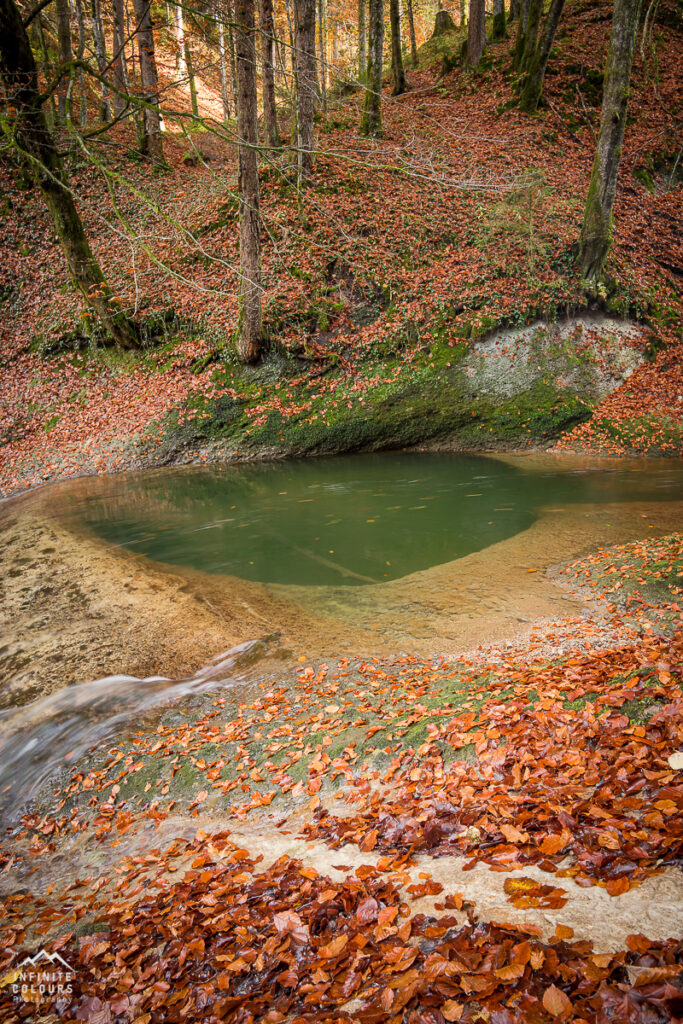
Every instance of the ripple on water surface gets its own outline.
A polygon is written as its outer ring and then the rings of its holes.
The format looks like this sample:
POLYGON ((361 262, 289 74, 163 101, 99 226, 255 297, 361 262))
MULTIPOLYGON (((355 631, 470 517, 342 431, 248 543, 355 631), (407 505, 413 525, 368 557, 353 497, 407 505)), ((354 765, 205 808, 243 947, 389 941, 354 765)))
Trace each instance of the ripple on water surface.
POLYGON ((357 585, 390 581, 470 554, 527 529, 545 508, 636 501, 671 501, 683 499, 683 464, 635 462, 625 464, 549 461, 542 469, 531 460, 505 461, 488 457, 424 453, 389 453, 242 466, 187 468, 96 478, 59 489, 57 511, 108 541, 158 561, 260 582, 300 586, 357 585))

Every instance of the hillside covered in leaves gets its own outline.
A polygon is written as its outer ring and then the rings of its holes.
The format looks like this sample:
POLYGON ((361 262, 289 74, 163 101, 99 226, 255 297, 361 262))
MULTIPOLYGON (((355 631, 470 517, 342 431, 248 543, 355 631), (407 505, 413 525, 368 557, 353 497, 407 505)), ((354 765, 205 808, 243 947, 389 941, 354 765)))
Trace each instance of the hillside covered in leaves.
MULTIPOLYGON (((85 326, 47 215, 34 191, 3 166, 1 474, 5 493, 61 475, 188 459, 232 458, 390 446, 449 436, 470 447, 549 445, 571 450, 673 454, 681 451, 680 322, 679 142, 681 36, 670 13, 655 25, 645 50, 637 46, 629 114, 615 208, 614 240, 604 285, 587 295, 574 261, 598 126, 610 3, 569 3, 549 63, 544 104, 534 117, 517 110, 510 38, 489 46, 479 68, 443 71, 444 55, 457 54, 463 36, 456 32, 425 42, 404 94, 384 97, 383 136, 367 140, 358 134, 362 94, 339 87, 318 127, 318 154, 309 188, 296 190, 287 155, 266 154, 260 169, 265 353, 263 364, 244 369, 231 353, 238 317, 236 153, 228 132, 186 122, 166 134, 166 171, 135 161, 129 127, 114 125, 101 146, 88 142, 88 159, 73 154, 71 176, 89 234, 118 296, 138 311, 144 330, 142 351, 120 354, 85 326), (645 362, 615 393, 600 400, 559 382, 555 362, 542 367, 533 389, 501 406, 462 393, 457 365, 496 329, 553 322, 586 310, 639 324, 636 346, 645 362)), ((601 361, 585 336, 572 339, 572 358, 601 361)))

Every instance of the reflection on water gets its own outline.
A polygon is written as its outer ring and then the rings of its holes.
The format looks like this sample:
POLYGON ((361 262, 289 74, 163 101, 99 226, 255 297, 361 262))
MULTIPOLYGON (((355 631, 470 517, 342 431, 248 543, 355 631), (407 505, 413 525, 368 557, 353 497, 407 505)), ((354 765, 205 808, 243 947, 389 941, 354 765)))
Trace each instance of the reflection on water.
POLYGON ((58 514, 89 528, 108 541, 163 562, 260 582, 296 585, 358 585, 389 581, 463 556, 512 536, 531 525, 542 508, 558 508, 574 503, 598 504, 629 501, 670 501, 683 499, 683 464, 633 462, 606 469, 604 464, 552 464, 541 470, 483 457, 443 454, 388 453, 237 467, 189 468, 98 478, 63 486, 54 499, 58 514))
POLYGON ((71 768, 86 751, 140 723, 141 716, 173 701, 201 693, 219 684, 223 687, 240 682, 239 664, 254 646, 254 642, 246 642, 219 656, 192 677, 184 680, 174 681, 158 677, 139 679, 129 676, 115 676, 69 687, 25 706, 0 711, 0 815, 6 808, 13 817, 37 794, 43 784, 62 770, 71 768))

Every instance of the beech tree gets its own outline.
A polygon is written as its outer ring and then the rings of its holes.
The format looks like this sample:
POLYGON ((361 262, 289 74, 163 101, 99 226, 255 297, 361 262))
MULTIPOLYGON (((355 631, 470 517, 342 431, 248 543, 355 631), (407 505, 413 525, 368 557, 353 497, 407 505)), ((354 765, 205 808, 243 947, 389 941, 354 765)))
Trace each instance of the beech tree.
POLYGON ((358 0, 358 77, 361 82, 364 81, 367 70, 367 51, 366 0, 358 0))
MULTIPOLYGON (((111 108, 109 98, 109 91, 105 82, 105 77, 109 70, 109 62, 107 57, 105 37, 100 0, 91 0, 92 30, 97 67, 101 77, 100 86, 101 90, 100 113, 101 120, 106 123, 111 119, 111 108)), ((79 44, 79 56, 82 60, 81 48, 79 44)))
POLYGON ((125 111, 127 105, 125 97, 121 94, 129 92, 129 86, 125 48, 126 33, 125 28, 125 21, 124 0, 113 0, 113 54, 111 62, 111 70, 114 88, 112 98, 113 114, 118 117, 125 111))
POLYGON ((522 71, 527 70, 537 49, 539 27, 543 9, 543 0, 529 0, 526 23, 523 27, 521 41, 518 34, 515 51, 518 69, 522 71))
MULTIPOLYGON (((58 50, 59 63, 63 66, 68 65, 73 59, 70 22, 70 12, 68 0, 55 0, 58 50)), ((62 76, 57 86, 58 112, 60 120, 65 121, 67 113, 67 99, 69 80, 66 76, 62 76)))
POLYGON ((259 0, 259 12, 262 60, 262 82, 263 108, 267 140, 272 147, 279 147, 281 143, 277 119, 274 73, 274 33, 273 0, 259 0))
POLYGON ((296 87, 297 127, 297 156, 298 178, 300 187, 311 175, 313 168, 314 140, 314 119, 316 84, 315 31, 316 11, 315 0, 294 0, 295 36, 294 54, 296 87))
POLYGON ((411 59, 413 67, 418 67, 418 58, 413 7, 413 0, 407 0, 406 6, 408 21, 411 50, 411 59))
POLYGON ((56 233, 65 256, 71 279, 87 305, 96 313, 106 331, 119 347, 129 349, 139 347, 136 327, 117 302, 90 247, 53 138, 45 118, 39 87, 37 69, 24 23, 14 0, 0 0, 0 74, 11 113, 6 121, 5 130, 8 140, 38 186, 50 213, 56 233))
POLYGON ((600 130, 586 204, 580 240, 580 263, 582 276, 590 283, 600 278, 612 240, 612 214, 627 115, 630 81, 636 34, 639 21, 640 0, 615 0, 611 33, 604 82, 600 130))
POLYGON ((485 20, 485 0, 470 0, 469 9, 469 17, 467 47, 467 63, 472 67, 476 66, 482 58, 486 43, 485 20))
POLYGON ((506 38, 506 17, 504 0, 494 0, 493 7, 493 16, 492 37, 495 41, 506 38))
POLYGON ((160 165, 164 163, 163 145, 161 131, 161 122, 158 101, 158 83, 151 11, 151 0, 133 0, 134 13, 136 21, 138 50, 140 66, 140 75, 145 103, 142 117, 143 133, 141 151, 153 162, 160 165))
POLYGON ((253 363, 260 357, 262 341, 262 302, 258 160, 258 123, 254 0, 235 0, 235 40, 237 84, 239 228, 240 254, 239 319, 235 343, 238 355, 245 363, 253 363))
POLYGON ((390 0, 390 18, 393 88, 392 95, 400 95, 406 91, 407 85, 402 53, 401 38, 401 20, 399 4, 399 0, 390 0))
POLYGON ((538 45, 531 56, 522 85, 520 100, 521 109, 532 114, 538 107, 542 95, 545 72, 564 6, 566 0, 552 0, 538 45))
POLYGON ((365 135, 380 135, 382 130, 381 107, 382 68, 384 33, 384 19, 383 0, 369 0, 369 25, 368 58, 365 82, 366 86, 361 124, 361 133, 365 135))

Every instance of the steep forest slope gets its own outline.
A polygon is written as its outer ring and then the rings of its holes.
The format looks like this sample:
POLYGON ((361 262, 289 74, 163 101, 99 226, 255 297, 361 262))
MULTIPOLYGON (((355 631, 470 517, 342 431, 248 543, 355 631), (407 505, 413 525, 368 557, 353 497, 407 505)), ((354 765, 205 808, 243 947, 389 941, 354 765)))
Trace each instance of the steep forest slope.
POLYGON ((665 5, 646 47, 637 49, 607 283, 587 296, 573 262, 595 145, 611 10, 607 0, 574 0, 568 4, 548 67, 545 104, 535 117, 518 112, 510 66, 511 38, 491 45, 476 72, 456 63, 463 36, 456 32, 421 47, 419 67, 408 70, 409 92, 392 99, 387 81, 383 96, 384 135, 379 141, 359 137, 361 94, 339 87, 317 127, 315 174, 310 187, 297 194, 287 154, 267 152, 261 161, 265 318, 270 350, 260 366, 243 368, 230 350, 237 319, 236 151, 229 139, 191 122, 184 133, 169 130, 165 145, 170 169, 160 174, 135 159, 130 129, 121 125, 89 149, 92 160, 72 158, 71 180, 94 247, 118 293, 143 318, 149 340, 141 353, 122 355, 87 337, 63 259, 40 199, 7 164, 2 167, 0 430, 0 485, 4 494, 62 475, 179 460, 250 457, 446 441, 465 447, 546 446, 593 451, 680 454, 683 437, 683 382, 681 378, 680 81, 678 74, 683 34, 665 5), (522 362, 524 371, 516 385, 506 383, 522 362))

